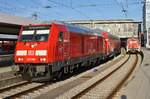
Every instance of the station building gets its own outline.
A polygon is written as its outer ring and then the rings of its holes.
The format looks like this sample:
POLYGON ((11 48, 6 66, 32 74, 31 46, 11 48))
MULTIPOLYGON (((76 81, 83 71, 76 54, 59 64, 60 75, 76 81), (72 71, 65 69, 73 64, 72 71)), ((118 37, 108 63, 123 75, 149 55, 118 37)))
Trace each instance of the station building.
POLYGON ((141 22, 137 22, 131 19, 121 19, 119 20, 81 20, 67 21, 70 23, 77 25, 86 27, 96 29, 101 29, 108 32, 112 33, 112 34, 120 37, 123 43, 122 43, 124 47, 126 46, 126 42, 127 38, 131 37, 135 37, 139 39, 141 42, 141 22))
POLYGON ((150 48, 150 0, 144 0, 143 13, 143 26, 144 38, 144 42, 146 47, 149 48, 150 48))

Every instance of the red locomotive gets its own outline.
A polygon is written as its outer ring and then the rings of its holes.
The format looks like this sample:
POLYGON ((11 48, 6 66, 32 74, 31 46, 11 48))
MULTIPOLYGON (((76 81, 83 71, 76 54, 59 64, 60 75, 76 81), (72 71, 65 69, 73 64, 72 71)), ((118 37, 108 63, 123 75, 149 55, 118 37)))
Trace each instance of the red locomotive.
POLYGON ((127 42, 127 46, 126 50, 127 48, 127 53, 136 53, 140 52, 140 47, 141 47, 138 39, 133 37, 132 38, 128 38, 127 42))
POLYGON ((79 68, 82 66, 88 66, 88 64, 94 64, 99 63, 99 62, 107 57, 111 57, 112 55, 116 55, 120 53, 120 40, 119 38, 109 34, 109 33, 101 31, 102 30, 93 30, 61 22, 54 22, 50 24, 31 25, 27 26, 22 26, 20 33, 19 38, 17 42, 15 56, 15 64, 19 66, 19 71, 26 80, 27 78, 25 77, 32 78, 31 81, 48 81, 54 78, 59 78, 62 74, 63 73, 68 73, 68 72, 72 73, 75 68, 79 68))

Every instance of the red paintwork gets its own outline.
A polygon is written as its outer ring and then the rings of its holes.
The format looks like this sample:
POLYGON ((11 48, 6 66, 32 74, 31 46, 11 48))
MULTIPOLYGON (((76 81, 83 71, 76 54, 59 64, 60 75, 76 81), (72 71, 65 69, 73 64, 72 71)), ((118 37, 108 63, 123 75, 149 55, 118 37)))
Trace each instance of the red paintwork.
MULTIPOLYGON (((110 53, 112 48, 119 46, 118 43, 118 41, 116 41, 109 36, 107 32, 102 32, 103 36, 99 36, 79 33, 70 32, 67 27, 63 24, 56 23, 52 23, 51 25, 49 39, 48 37, 48 41, 44 42, 22 42, 18 41, 16 47, 16 51, 19 50, 27 50, 28 52, 29 53, 25 56, 17 56, 15 53, 15 63, 51 63, 59 61, 70 60, 68 59, 73 59, 85 56, 89 56, 96 55, 101 53, 105 54, 109 54, 110 53), (45 56, 36 56, 35 53, 36 50, 47 50, 47 55, 45 56), (63 42, 59 40, 59 33, 62 32, 63 32, 63 37, 64 35, 63 42), (41 62, 40 59, 41 58, 46 58, 46 60, 45 62, 41 62), (18 58, 23 58, 23 60, 22 61, 18 61, 18 58), (30 46, 34 45, 35 47, 33 48, 30 46), (110 42, 115 44, 113 44, 111 45, 110 42)), ((42 24, 40 25, 30 25, 33 26, 44 26, 48 24, 42 24)), ((21 27, 20 35, 21 35, 23 27, 22 29, 21 27)))
POLYGON ((104 35, 105 43, 105 53, 107 56, 110 52, 110 48, 108 47, 110 47, 110 43, 109 39, 108 34, 107 32, 102 32, 103 37, 104 35))
POLYGON ((134 38, 129 38, 127 41, 127 48, 130 49, 140 49, 140 45, 138 39, 134 38))
POLYGON ((118 38, 113 38, 115 37, 107 32, 103 32, 100 34, 102 34, 105 40, 105 51, 104 51, 106 55, 109 55, 115 51, 115 50, 120 48, 120 39, 118 38))

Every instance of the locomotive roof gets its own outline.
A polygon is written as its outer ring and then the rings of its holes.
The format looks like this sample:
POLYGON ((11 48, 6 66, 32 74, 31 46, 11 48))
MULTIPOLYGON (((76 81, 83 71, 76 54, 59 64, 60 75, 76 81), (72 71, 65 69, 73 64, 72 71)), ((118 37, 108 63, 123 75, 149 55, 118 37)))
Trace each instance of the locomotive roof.
POLYGON ((102 36, 101 33, 103 31, 98 30, 100 31, 94 29, 90 29, 85 27, 74 25, 66 23, 64 23, 67 27, 69 30, 69 31, 74 32, 78 32, 84 34, 95 35, 102 36))
MULTIPOLYGON (((58 24, 62 24, 66 26, 66 27, 70 30, 68 31, 75 32, 83 34, 94 35, 103 36, 101 34, 102 30, 98 29, 100 30, 94 29, 90 29, 86 27, 80 26, 79 26, 72 24, 61 21, 53 21, 49 23, 53 24, 52 23, 58 24)), ((44 23, 45 23, 45 22, 44 21, 44 23)), ((46 21, 46 23, 47 23, 47 22, 46 21)))
POLYGON ((74 25, 74 24, 63 22, 65 21, 53 21, 49 22, 45 21, 47 22, 42 22, 43 25, 43 23, 46 24, 53 24, 51 23, 58 24, 62 24, 66 26, 69 30, 69 31, 73 32, 77 32, 83 34, 95 35, 102 36, 102 34, 100 33, 105 32, 107 33, 109 37, 116 39, 120 39, 120 38, 108 32, 104 31, 100 29, 91 29, 86 27, 74 25))

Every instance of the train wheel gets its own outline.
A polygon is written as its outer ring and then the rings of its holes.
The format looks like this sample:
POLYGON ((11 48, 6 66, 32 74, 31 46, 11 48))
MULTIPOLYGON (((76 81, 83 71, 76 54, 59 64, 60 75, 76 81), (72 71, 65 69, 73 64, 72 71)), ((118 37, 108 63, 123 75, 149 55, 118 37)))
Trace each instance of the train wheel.
POLYGON ((77 64, 75 65, 77 70, 80 68, 78 67, 82 64, 77 64))
POLYGON ((74 73, 73 72, 74 67, 72 66, 70 66, 69 71, 70 73, 74 73))
POLYGON ((67 74, 69 71, 69 69, 67 65, 65 68, 64 66, 64 70, 63 68, 65 74, 67 74))
POLYGON ((56 76, 54 77, 56 80, 60 80, 63 74, 63 70, 59 70, 61 71, 57 71, 54 75, 56 76))
POLYGON ((63 71, 61 69, 60 72, 58 74, 57 79, 60 79, 62 77, 63 73, 63 71))

